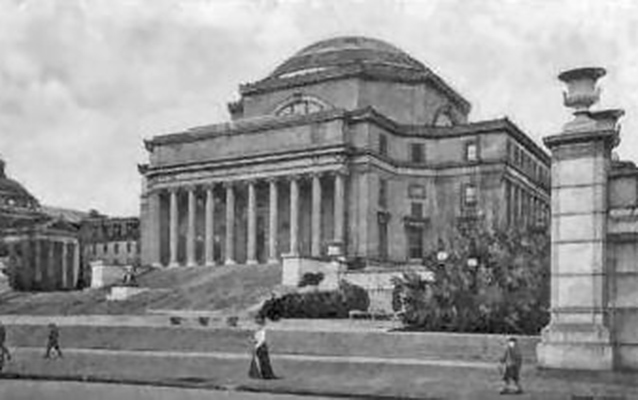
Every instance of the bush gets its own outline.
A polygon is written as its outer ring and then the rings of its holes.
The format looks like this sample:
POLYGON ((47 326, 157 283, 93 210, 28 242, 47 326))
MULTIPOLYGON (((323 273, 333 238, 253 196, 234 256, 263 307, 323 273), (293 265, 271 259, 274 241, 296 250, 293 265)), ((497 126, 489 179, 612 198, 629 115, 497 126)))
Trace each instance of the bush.
POLYGON ((362 288, 344 281, 340 281, 339 290, 316 292, 292 293, 283 295, 266 301, 259 312, 259 316, 275 320, 282 318, 347 318, 350 310, 367 310, 369 303, 369 298, 367 292, 362 288))
POLYGON ((549 283, 550 279, 549 236, 544 232, 504 232, 474 231, 460 233, 449 246, 449 258, 443 263, 438 263, 435 252, 424 257, 425 264, 434 274, 434 282, 423 281, 417 274, 407 273, 394 281, 393 304, 395 311, 399 311, 403 323, 410 329, 463 332, 537 334, 549 321, 549 283), (480 260, 477 267, 468 267, 467 261, 471 256, 480 260))
POLYGON ((312 286, 318 286, 320 283, 324 278, 324 274, 320 272, 316 273, 312 273, 308 272, 310 273, 305 273, 302 277, 298 285, 298 287, 312 286))

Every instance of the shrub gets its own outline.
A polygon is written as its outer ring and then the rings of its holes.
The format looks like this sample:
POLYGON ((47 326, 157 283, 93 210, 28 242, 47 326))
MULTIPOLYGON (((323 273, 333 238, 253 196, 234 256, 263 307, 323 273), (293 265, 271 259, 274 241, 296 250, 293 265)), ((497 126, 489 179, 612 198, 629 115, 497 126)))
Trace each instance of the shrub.
POLYGON ((318 286, 320 283, 324 278, 324 274, 320 272, 316 273, 312 273, 308 272, 303 275, 299 282, 298 287, 313 286, 318 286))
POLYGON ((339 290, 315 292, 295 293, 286 294, 280 297, 276 297, 266 301, 259 312, 260 316, 274 320, 281 318, 347 318, 350 310, 367 310, 369 303, 369 298, 367 292, 362 288, 344 281, 340 281, 339 290))
POLYGON ((434 252, 424 258, 425 265, 434 273, 434 282, 423 281, 417 274, 407 273, 394 281, 393 304, 395 311, 401 311, 400 316, 404 325, 412 329, 466 332, 536 334, 549 322, 549 282, 550 278, 549 237, 545 232, 506 232, 473 231, 460 233, 450 244, 448 259, 443 263, 437 262, 434 252), (468 267, 467 261, 470 256, 480 259, 477 267, 468 267))

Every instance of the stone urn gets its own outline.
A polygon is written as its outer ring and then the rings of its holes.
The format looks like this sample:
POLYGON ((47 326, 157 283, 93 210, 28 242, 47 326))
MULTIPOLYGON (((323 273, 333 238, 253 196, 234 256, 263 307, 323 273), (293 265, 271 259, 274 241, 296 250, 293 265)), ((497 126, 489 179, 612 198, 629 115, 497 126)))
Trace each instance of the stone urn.
POLYGON ((596 67, 587 67, 568 70, 561 73, 557 78, 567 84, 567 91, 563 93, 565 107, 574 108, 576 115, 581 114, 588 111, 593 104, 597 103, 600 97, 600 88, 596 86, 597 80, 606 74, 605 69, 596 67))

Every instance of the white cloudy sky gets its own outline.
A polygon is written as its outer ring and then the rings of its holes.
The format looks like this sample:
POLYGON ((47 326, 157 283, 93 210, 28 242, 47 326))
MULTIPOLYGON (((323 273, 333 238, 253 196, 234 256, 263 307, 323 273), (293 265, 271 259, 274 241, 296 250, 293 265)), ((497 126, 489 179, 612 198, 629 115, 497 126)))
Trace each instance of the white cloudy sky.
POLYGON ((610 74, 602 81, 604 89, 601 107, 618 107, 626 109, 620 155, 638 161, 638 5, 629 0, 520 1, 488 0, 417 1, 413 0, 358 1, 250 0, 93 0, 0 0, 0 152, 7 161, 9 174, 24 183, 44 204, 87 210, 92 207, 114 215, 132 215, 138 212, 139 179, 136 164, 145 161, 142 138, 227 119, 225 103, 236 98, 237 84, 262 78, 284 59, 302 47, 320 39, 347 34, 371 36, 391 42, 431 67, 473 102, 472 120, 508 116, 536 139, 558 131, 569 115, 561 103, 561 85, 554 77, 562 69, 585 65, 605 66, 610 74))

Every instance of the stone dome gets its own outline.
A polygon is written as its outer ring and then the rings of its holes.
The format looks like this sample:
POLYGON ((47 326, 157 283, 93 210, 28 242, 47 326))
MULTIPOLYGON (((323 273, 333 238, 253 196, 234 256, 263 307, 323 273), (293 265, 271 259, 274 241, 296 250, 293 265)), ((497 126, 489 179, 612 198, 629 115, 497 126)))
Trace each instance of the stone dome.
POLYGON ((340 67, 360 64, 382 66, 421 72, 427 71, 425 66, 400 49, 384 41, 365 37, 350 36, 333 38, 317 42, 302 49, 274 70, 269 78, 279 78, 334 69, 340 67))
POLYGON ((5 162, 0 159, 0 205, 14 206, 31 208, 37 206, 37 199, 29 192, 18 182, 7 177, 5 173, 5 162))

